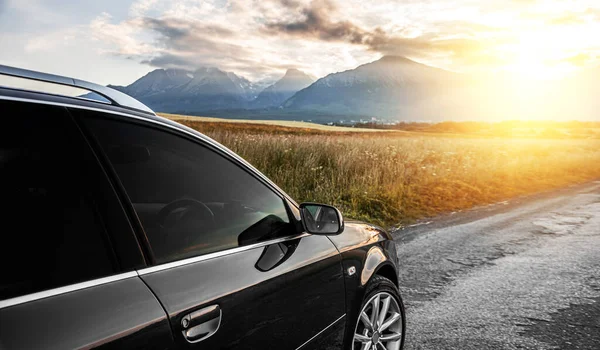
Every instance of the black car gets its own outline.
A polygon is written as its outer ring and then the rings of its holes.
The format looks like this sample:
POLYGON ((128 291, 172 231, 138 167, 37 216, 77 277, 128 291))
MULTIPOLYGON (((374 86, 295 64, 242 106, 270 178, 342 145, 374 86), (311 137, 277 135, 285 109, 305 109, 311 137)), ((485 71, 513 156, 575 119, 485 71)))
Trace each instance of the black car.
POLYGON ((386 231, 364 223, 344 221, 338 209, 325 205, 306 203, 300 205, 240 157, 209 138, 189 128, 160 117, 138 101, 109 88, 74 79, 0 66, 0 185, 2 236, 0 244, 0 349, 141 348, 264 349, 401 349, 404 341, 405 313, 398 289, 396 245, 386 231))

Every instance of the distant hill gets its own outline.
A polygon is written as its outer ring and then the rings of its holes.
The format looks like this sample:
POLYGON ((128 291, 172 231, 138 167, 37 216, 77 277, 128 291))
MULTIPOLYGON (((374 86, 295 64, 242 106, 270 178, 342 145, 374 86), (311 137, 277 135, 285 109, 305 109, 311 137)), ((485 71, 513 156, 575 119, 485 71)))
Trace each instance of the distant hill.
MULTIPOLYGON (((460 75, 415 62, 403 57, 386 56, 377 61, 360 66, 355 69, 329 75, 316 81, 308 75, 296 69, 289 69, 281 79, 261 91, 261 87, 231 72, 225 72, 215 68, 201 68, 193 72, 179 69, 156 69, 128 86, 110 86, 138 99, 156 111, 172 113, 255 118, 261 116, 295 120, 315 117, 320 120, 337 120, 341 118, 368 117, 372 116, 393 118, 404 115, 415 116, 415 106, 425 104, 432 107, 431 100, 444 94, 448 85, 459 80, 460 75)), ((436 117, 419 111, 419 117, 436 117)))
MULTIPOLYGON (((403 57, 393 56, 386 56, 377 61, 360 66, 355 69, 329 75, 318 80, 307 88, 297 93, 283 104, 284 109, 325 112, 340 115, 347 115, 385 117, 396 117, 411 113, 416 106, 430 101, 434 97, 444 93, 444 88, 454 82, 458 82, 461 78, 458 74, 418 63, 403 57)), ((422 113, 419 117, 426 117, 422 113)))
POLYGON ((121 86, 109 86, 139 99, 163 93, 170 89, 179 87, 189 82, 193 77, 192 73, 184 70, 174 69, 157 69, 150 72, 127 87, 121 86))
POLYGON ((259 108, 278 107, 297 92, 311 85, 315 81, 310 76, 296 69, 289 69, 283 77, 275 83, 264 89, 252 103, 252 108, 259 108))
POLYGON ((245 78, 231 72, 227 72, 214 67, 209 68, 200 68, 195 71, 190 71, 179 69, 155 69, 128 86, 108 85, 110 87, 125 93, 139 100, 154 110, 163 112, 192 114, 203 113, 228 113, 234 111, 278 107, 296 92, 308 86, 315 80, 297 69, 289 69, 280 80, 266 87, 264 82, 254 83, 245 78))
POLYGON ((128 86, 109 86, 134 97, 158 112, 228 118, 299 120, 319 122, 334 122, 376 118, 400 121, 425 121, 462 120, 485 121, 509 119, 600 120, 597 82, 600 77, 600 69, 592 69, 562 80, 526 85, 527 79, 498 72, 478 76, 456 73, 422 64, 401 56, 385 56, 379 60, 342 72, 330 74, 317 80, 296 69, 289 69, 281 79, 265 88, 265 83, 254 83, 238 75, 215 68, 200 68, 193 72, 179 69, 156 69, 128 86))
POLYGON ((217 68, 199 68, 195 72, 177 69, 157 69, 147 74, 130 85, 125 87, 121 86, 109 86, 125 93, 139 100, 155 110, 160 111, 178 113, 190 113, 213 110, 247 108, 260 92, 260 87, 246 79, 231 72, 225 72, 217 68))

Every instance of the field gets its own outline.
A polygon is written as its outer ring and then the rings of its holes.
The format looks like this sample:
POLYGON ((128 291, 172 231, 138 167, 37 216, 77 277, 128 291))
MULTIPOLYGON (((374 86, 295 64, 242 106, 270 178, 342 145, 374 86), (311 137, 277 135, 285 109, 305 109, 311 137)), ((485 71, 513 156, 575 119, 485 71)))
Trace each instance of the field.
POLYGON ((509 199, 513 197, 556 188, 600 178, 600 138, 557 139, 481 137, 400 131, 382 131, 378 132, 280 124, 273 123, 229 122, 168 116, 209 136, 228 147, 251 163, 298 201, 311 201, 332 204, 340 208, 346 217, 363 220, 389 227, 408 224, 425 217, 456 211, 509 199))
POLYGON ((213 123, 217 123, 217 125, 222 125, 222 123, 232 124, 234 125, 228 125, 228 128, 237 128, 247 129, 251 126, 257 126, 261 127, 266 126, 272 126, 276 128, 294 128, 305 129, 305 131, 322 131, 345 132, 353 133, 360 132, 379 132, 377 133, 403 132, 398 130, 381 130, 374 128, 358 128, 324 125, 306 122, 294 121, 270 120, 252 120, 230 119, 225 119, 209 117, 200 117, 179 115, 162 113, 160 115, 184 124, 194 122, 200 122, 205 126, 213 123))

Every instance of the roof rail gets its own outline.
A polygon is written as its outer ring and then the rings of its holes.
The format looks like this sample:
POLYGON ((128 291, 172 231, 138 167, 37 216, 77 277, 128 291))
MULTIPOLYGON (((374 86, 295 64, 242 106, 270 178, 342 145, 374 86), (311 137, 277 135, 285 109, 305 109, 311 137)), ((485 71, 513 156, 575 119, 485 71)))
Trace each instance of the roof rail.
POLYGON ((61 76, 13 67, 0 65, 0 75, 4 75, 50 83, 51 83, 83 89, 97 94, 106 99, 110 104, 151 114, 155 114, 150 108, 133 98, 119 91, 100 85, 81 80, 61 76))

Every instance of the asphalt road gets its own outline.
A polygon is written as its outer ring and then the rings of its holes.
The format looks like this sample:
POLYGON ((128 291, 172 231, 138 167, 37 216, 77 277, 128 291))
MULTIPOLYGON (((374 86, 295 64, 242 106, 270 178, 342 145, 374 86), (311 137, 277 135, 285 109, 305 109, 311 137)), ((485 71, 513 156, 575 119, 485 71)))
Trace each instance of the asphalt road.
POLYGON ((401 290, 407 310, 406 349, 600 349, 600 181, 479 208, 422 222, 415 226, 393 232, 399 248, 401 290))

